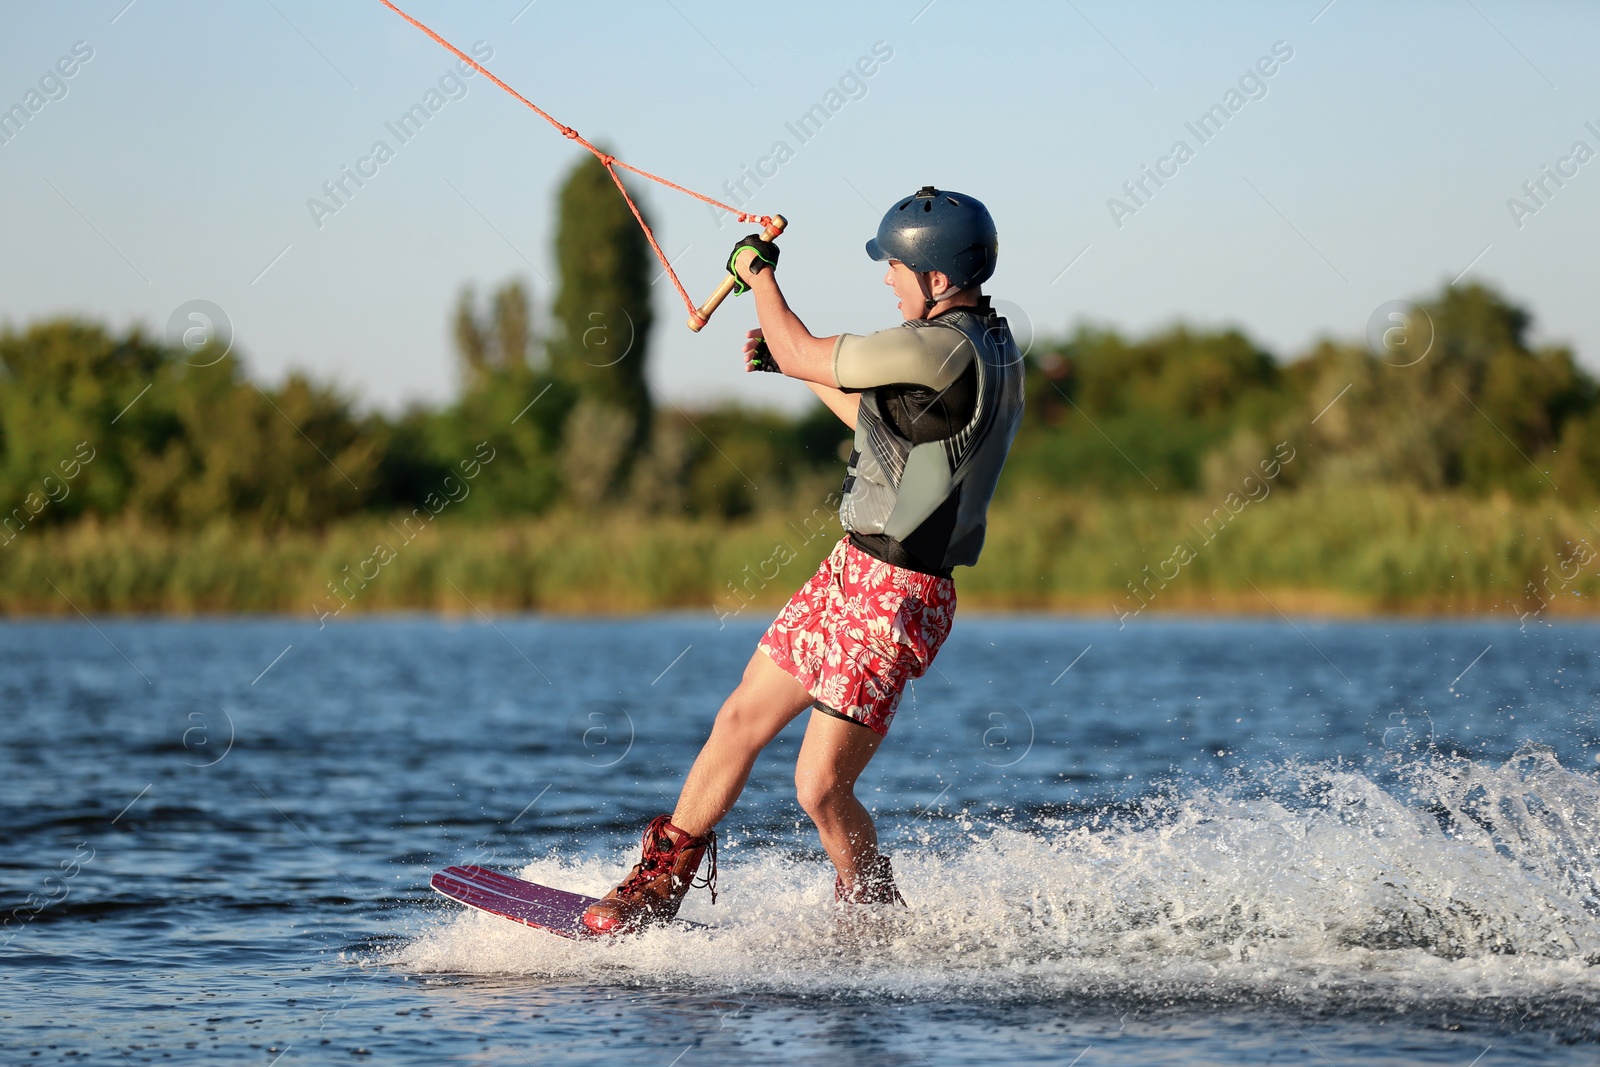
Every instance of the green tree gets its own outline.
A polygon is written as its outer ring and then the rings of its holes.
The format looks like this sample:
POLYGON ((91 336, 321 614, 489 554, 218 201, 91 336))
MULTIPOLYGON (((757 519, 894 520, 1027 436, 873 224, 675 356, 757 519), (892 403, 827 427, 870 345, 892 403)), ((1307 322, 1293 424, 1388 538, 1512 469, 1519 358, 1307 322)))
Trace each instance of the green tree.
POLYGON ((574 386, 550 374, 543 341, 536 335, 531 300, 523 284, 513 278, 497 288, 482 311, 470 285, 459 296, 453 322, 463 392, 458 406, 439 414, 428 428, 430 468, 417 467, 432 484, 418 486, 430 492, 483 442, 489 445, 495 458, 487 463, 458 510, 463 515, 485 517, 542 512, 554 504, 561 493, 559 457, 562 432, 573 404, 574 386))
POLYGON ((1195 489, 1202 483, 1206 452, 1226 446, 1238 428, 1259 430, 1289 404, 1278 363, 1238 330, 1200 331, 1180 326, 1143 340, 1129 341, 1113 330, 1082 327, 1066 340, 1042 346, 1040 358, 1030 362, 1027 381, 1028 412, 1019 440, 1004 487, 1017 480, 1037 480, 1066 487, 1168 492, 1195 489))
POLYGON ((1532 315, 1486 286, 1471 284, 1459 287, 1445 286, 1436 297, 1420 304, 1419 328, 1432 330, 1432 344, 1423 357, 1399 366, 1361 348, 1325 343, 1289 369, 1289 378, 1304 388, 1302 425, 1338 395, 1343 398, 1304 432, 1317 447, 1307 466, 1320 480, 1363 483, 1382 481, 1432 490, 1462 488, 1482 493, 1500 488, 1522 496, 1550 492, 1558 482, 1550 472, 1560 465, 1577 492, 1586 492, 1593 478, 1583 473, 1590 444, 1586 425, 1597 405, 1596 381, 1577 364, 1571 351, 1561 346, 1532 347, 1527 338, 1532 315), (1561 455, 1568 443, 1574 456, 1561 455))
POLYGON ((348 400, 295 374, 278 390, 265 390, 248 381, 237 357, 219 352, 179 353, 147 341, 137 329, 117 338, 97 324, 60 318, 0 336, 0 504, 12 511, 17 500, 42 524, 86 514, 109 517, 130 512, 165 526, 198 526, 215 520, 240 519, 266 526, 325 524, 368 507, 376 491, 384 437, 382 419, 356 417, 348 400), (93 455, 63 487, 63 461, 93 455), (48 508, 38 508, 39 487, 53 501, 48 508))
POLYGON ((0 508, 12 521, 12 532, 34 523, 56 523, 84 513, 112 514, 124 506, 132 479, 131 463, 141 449, 157 446, 170 431, 170 419, 154 417, 146 390, 169 363, 170 355, 135 330, 120 339, 92 322, 63 318, 35 323, 20 332, 7 328, 0 334, 0 508), (75 471, 65 496, 44 478, 63 479, 62 462, 75 471), (80 470, 70 467, 78 446, 86 442, 91 461, 80 470))
POLYGON ((619 495, 635 460, 650 438, 652 405, 647 378, 648 342, 653 320, 650 285, 652 256, 646 239, 607 170, 595 157, 586 154, 561 186, 556 244, 559 285, 553 304, 554 334, 550 344, 552 374, 572 387, 577 399, 565 430, 567 488, 579 505, 591 505, 619 495))
POLYGON ((492 295, 487 313, 480 313, 472 285, 464 287, 459 297, 453 323, 463 389, 469 393, 481 388, 497 376, 513 376, 528 372, 536 361, 538 342, 533 329, 531 301, 520 280, 512 279, 504 284, 492 295))
POLYGON ((169 526, 198 526, 218 519, 235 518, 264 527, 319 527, 366 509, 376 492, 382 435, 353 413, 350 401, 330 388, 293 373, 277 390, 264 390, 246 380, 238 361, 231 356, 207 368, 176 364, 166 377, 168 386, 151 410, 172 420, 161 447, 142 450, 133 464, 135 479, 128 501, 132 510, 169 526))
POLYGON ((1526 338, 1533 316, 1484 286, 1470 285, 1459 289, 1448 287, 1426 307, 1435 322, 1438 361, 1429 374, 1439 406, 1454 406, 1460 418, 1445 440, 1452 453, 1450 467, 1457 483, 1480 492, 1501 486, 1521 495, 1550 491, 1552 484, 1547 478, 1565 424, 1595 407, 1595 380, 1578 367, 1570 350, 1560 346, 1531 347, 1526 338))

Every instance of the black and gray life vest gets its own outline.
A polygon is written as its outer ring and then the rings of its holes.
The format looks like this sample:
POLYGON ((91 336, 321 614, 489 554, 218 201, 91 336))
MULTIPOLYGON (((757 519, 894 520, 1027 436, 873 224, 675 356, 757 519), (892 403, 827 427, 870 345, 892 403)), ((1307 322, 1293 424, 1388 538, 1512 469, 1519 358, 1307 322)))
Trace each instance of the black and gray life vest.
POLYGON ((988 309, 986 299, 982 308, 948 310, 933 320, 908 320, 902 328, 959 330, 975 348, 975 398, 971 418, 950 436, 915 444, 887 422, 874 390, 863 390, 840 512, 841 525, 853 534, 890 538, 927 569, 939 571, 976 564, 984 542, 987 509, 1021 418, 1024 401, 1024 363, 1006 320, 988 309))

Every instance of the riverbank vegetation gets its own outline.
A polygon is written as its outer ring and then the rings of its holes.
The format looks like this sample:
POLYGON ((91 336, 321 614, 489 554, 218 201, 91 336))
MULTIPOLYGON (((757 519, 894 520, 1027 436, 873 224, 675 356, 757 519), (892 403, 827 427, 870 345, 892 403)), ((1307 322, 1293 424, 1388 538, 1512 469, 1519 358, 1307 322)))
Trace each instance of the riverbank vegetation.
MULTIPOLYGON (((398 521, 365 516, 317 530, 276 530, 222 522, 189 531, 91 520, 45 529, 11 544, 0 570, 0 602, 13 614, 276 612, 333 623, 371 612, 418 610, 460 615, 516 611, 623 613, 663 609, 689 610, 720 620, 764 618, 808 576, 840 533, 823 492, 790 512, 778 508, 735 521, 563 510, 517 519, 443 522, 408 532, 398 521)), ((1014 493, 994 511, 981 565, 957 576, 962 610, 1070 610, 1128 622, 1164 612, 1399 614, 1495 613, 1530 622, 1593 612, 1600 590, 1600 539, 1592 510, 1521 503, 1506 494, 1428 496, 1397 487, 1309 487, 1252 502, 1214 535, 1216 502, 1201 495, 1014 493), (1177 543, 1189 545, 1194 557, 1181 566, 1171 563, 1177 543)))
MULTIPOLYGON (((137 329, 118 334, 93 321, 65 317, 0 330, 0 613, 274 611, 331 619, 388 609, 606 611, 693 608, 725 614, 782 602, 839 535, 834 513, 849 433, 819 405, 798 418, 729 405, 693 410, 656 403, 646 383, 651 331, 648 249, 601 167, 581 164, 560 193, 559 282, 543 317, 533 314, 543 297, 512 279, 482 298, 467 288, 452 308, 461 390, 449 404, 378 414, 305 374, 272 386, 251 379, 240 351, 168 344, 137 329)), ((1159 610, 1587 613, 1600 588, 1600 387, 1566 346, 1533 344, 1530 314, 1490 287, 1444 287, 1394 320, 1398 347, 1329 338, 1294 356, 1270 352, 1239 329, 1172 328, 1137 339, 1100 326, 1030 343, 1027 414, 996 500, 982 564, 959 578, 963 603, 995 608, 1084 609, 1128 619, 1159 610)))

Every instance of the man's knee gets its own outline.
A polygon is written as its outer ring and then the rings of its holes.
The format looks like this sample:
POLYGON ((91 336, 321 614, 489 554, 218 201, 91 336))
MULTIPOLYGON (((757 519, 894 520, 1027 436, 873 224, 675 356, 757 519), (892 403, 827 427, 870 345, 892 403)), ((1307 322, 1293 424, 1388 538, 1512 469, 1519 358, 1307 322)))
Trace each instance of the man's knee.
POLYGON ((757 743, 766 733, 766 718, 772 714, 771 709, 764 707, 746 685, 741 685, 730 694, 719 711, 715 721, 714 729, 728 739, 742 742, 757 743))
POLYGON ((804 811, 815 820, 828 817, 840 803, 853 796, 853 784, 842 780, 832 768, 797 768, 795 782, 797 800, 804 811))

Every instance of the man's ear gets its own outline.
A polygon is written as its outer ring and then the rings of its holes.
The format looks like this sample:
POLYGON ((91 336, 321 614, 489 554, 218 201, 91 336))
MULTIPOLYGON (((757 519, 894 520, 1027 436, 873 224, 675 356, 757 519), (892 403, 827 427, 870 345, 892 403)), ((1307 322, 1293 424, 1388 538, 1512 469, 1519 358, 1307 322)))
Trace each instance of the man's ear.
POLYGON ((952 288, 948 275, 940 271, 935 270, 927 272, 929 291, 933 298, 940 299, 950 294, 952 288))

